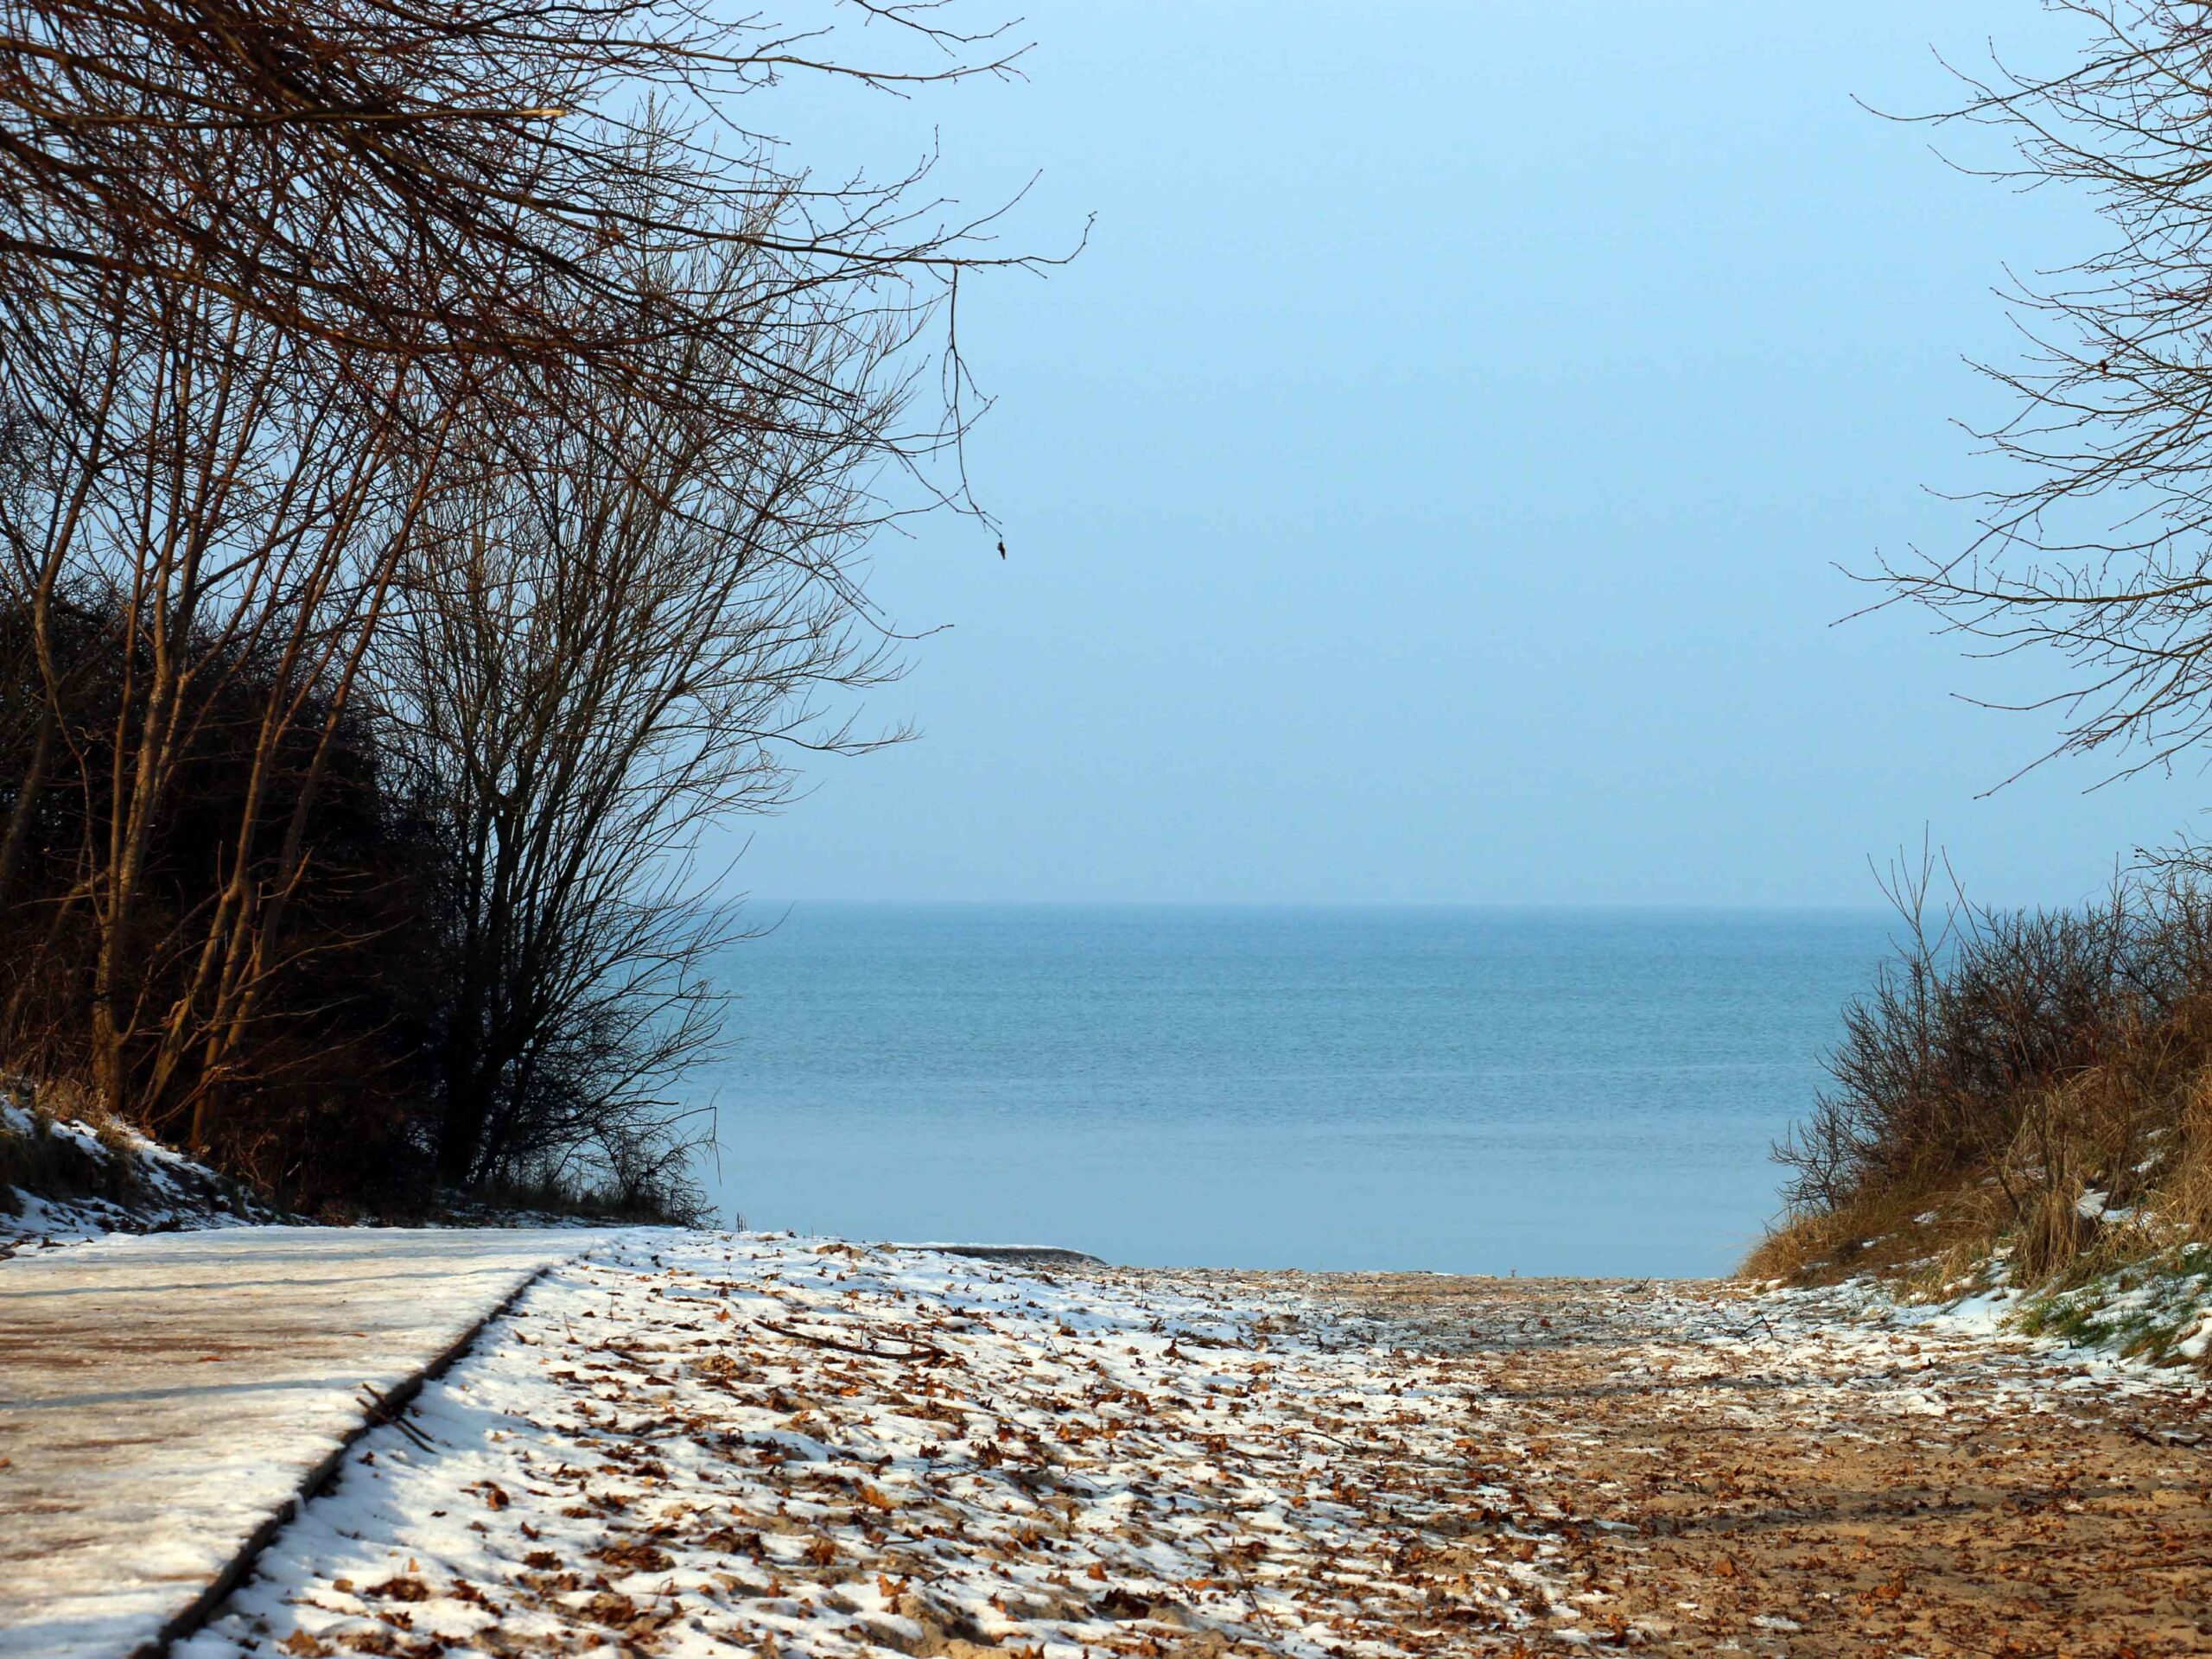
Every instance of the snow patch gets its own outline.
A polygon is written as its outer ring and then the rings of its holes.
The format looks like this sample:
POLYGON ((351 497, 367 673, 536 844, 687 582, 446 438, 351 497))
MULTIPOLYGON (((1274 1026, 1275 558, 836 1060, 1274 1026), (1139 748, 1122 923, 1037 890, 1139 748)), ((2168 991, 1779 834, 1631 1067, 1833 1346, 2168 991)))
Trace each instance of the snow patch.
POLYGON ((214 1171, 119 1122, 101 1127, 77 1119, 52 1117, 31 1109, 22 1087, 0 1079, 0 1259, 29 1248, 81 1243, 112 1234, 188 1230, 277 1220, 275 1212, 214 1171))

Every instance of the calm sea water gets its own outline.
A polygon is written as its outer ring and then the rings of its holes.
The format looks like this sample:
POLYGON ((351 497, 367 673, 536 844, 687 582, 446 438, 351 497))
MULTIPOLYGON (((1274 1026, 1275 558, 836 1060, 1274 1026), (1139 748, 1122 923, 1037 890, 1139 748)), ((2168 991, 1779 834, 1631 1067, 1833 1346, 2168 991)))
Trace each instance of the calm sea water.
POLYGON ((1056 1243, 1135 1263, 1574 1274, 1707 1274, 1730 1268, 1777 1207, 1769 1145, 1810 1101, 1846 996, 1865 986, 1886 944, 1887 918, 1872 913, 802 906, 727 963, 742 1046, 716 1075, 720 1197, 753 1225, 884 1239, 1056 1243))

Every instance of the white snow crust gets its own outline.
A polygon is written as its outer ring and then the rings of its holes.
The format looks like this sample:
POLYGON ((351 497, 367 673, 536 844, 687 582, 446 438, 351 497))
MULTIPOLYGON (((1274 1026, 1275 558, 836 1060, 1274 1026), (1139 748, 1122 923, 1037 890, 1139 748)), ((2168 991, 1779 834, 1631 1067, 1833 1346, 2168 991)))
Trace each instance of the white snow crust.
POLYGON ((97 1165, 124 1164, 136 1195, 127 1204, 98 1197, 57 1198, 11 1187, 0 1191, 0 1260, 27 1247, 81 1243, 117 1232, 136 1233, 240 1226, 276 1217, 191 1158, 119 1123, 104 1136, 90 1124, 73 1119, 41 1120, 0 1085, 0 1135, 29 1138, 42 1134, 67 1143, 81 1157, 97 1165))

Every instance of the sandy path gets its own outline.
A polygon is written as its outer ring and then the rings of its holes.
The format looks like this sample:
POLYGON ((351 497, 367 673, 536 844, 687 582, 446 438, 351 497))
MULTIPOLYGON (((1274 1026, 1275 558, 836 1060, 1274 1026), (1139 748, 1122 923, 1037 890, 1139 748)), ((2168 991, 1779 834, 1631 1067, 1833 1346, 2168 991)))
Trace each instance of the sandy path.
POLYGON ((303 1480, 364 1422, 373 1396, 416 1377, 534 1273, 592 1244, 584 1233, 259 1228, 111 1239, 0 1262, 0 1654, 47 1659, 113 1659, 139 1650, 195 1601, 257 1531, 287 1512, 303 1480))
MULTIPOLYGON (((1646 1651, 1811 1655, 2200 1656, 2212 1648, 2212 1392, 2198 1383, 2057 1362, 2031 1345, 1860 1320, 1840 1303, 1750 1298, 1731 1287, 1383 1277, 1306 1281, 1309 1293, 1375 1325, 1379 1340, 1440 1357, 1481 1402, 1489 1474, 1548 1521, 1558 1551, 1544 1557, 1601 1631, 1636 1632, 1646 1651)), ((1492 1553, 1478 1535, 1460 1547, 1471 1562, 1492 1553)))

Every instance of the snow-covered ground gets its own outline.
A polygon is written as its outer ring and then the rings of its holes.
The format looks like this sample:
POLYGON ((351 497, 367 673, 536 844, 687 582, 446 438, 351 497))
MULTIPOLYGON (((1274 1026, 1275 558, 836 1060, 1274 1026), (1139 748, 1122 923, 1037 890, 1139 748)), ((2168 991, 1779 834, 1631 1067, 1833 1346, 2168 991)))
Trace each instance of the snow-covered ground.
MULTIPOLYGON (((1575 1485, 1571 1464, 1640 1471, 1652 1447, 1614 1440, 1602 1399, 1658 1397, 1743 1432, 1783 1430, 1818 1452, 1920 1422, 1941 1433, 2171 1393, 2173 1378, 1845 1294, 1762 1297, 1719 1286, 1618 1285, 1016 1268, 975 1259, 781 1236, 672 1235, 622 1243, 549 1274, 407 1419, 363 1440, 329 1495, 309 1505, 185 1655, 556 1654, 607 1645, 652 1655, 906 1653, 956 1659, 1263 1654, 1319 1659, 1648 1643, 1667 1621, 1628 1622, 1605 1578, 1640 1547, 1627 1475, 1575 1485)), ((1781 1608, 1748 1605, 1741 1629, 1762 1641, 1798 1628, 1781 1608)))
POLYGON ((1866 1274, 1821 1291, 1795 1291, 1772 1282, 1758 1287, 1783 1306, 1801 1303, 1851 1318, 1870 1319, 1959 1335, 2018 1338, 2031 1350, 2100 1368, 2117 1362, 2128 1371, 2212 1369, 2212 1248, 2189 1244, 2121 1263, 2063 1285, 2016 1283, 2005 1250, 1976 1266, 1967 1278, 1934 1291, 1866 1274))
POLYGON ((845 1652, 1211 1655, 1233 1648, 1317 1658, 1400 1650, 1416 1621, 1502 1632, 1534 1624, 1548 1608, 1547 1526, 1469 1459, 1470 1400, 1428 1359, 1356 1338, 1297 1291, 1109 1274, 1067 1281, 967 1258, 760 1236, 695 1236, 617 1246, 542 1279, 488 1342, 425 1394, 415 1414, 361 1442, 333 1493, 307 1508, 212 1626, 179 1650, 194 1659, 252 1653, 558 1653, 611 1641, 658 1654, 845 1652), (1485 1572, 1444 1580, 1411 1570, 1446 1539, 1487 1518, 1499 1547, 1485 1572))
MULTIPOLYGON (((177 1649, 184 1656, 654 1654, 900 1652, 931 1659, 1212 1659, 1229 1653, 1310 1659, 1648 1646, 1773 1653, 1872 1615, 1902 1619, 1916 1604, 1868 1576, 1904 1560, 1954 1615, 1997 1630, 2024 1616, 1955 1541, 2047 1525, 2049 1494, 2094 1465, 2099 1491, 2065 1501, 2087 1561, 2145 1537, 2126 1503, 2193 1503, 2208 1396, 2201 1382, 1996 1331, 1988 1309, 1904 1308, 1859 1290, 1776 1294, 1724 1285, 1151 1271, 1005 1261, 791 1237, 653 1231, 543 1241, 563 1255, 406 1414, 360 1438, 207 1625, 177 1649), (1849 1551, 1799 1539, 1830 1502, 1849 1551), (1885 1508, 1863 1509, 1864 1492, 1896 1493, 1903 1532, 1883 1542, 1885 1508), (1914 1526, 1950 1527, 1939 1568, 1914 1526)), ((386 1335, 355 1308, 408 1312, 407 1251, 501 1250, 516 1235, 268 1230, 94 1244, 0 1264, 0 1287, 67 1288, 52 1273, 137 1250, 226 1254, 230 1300, 173 1310, 178 1340, 233 1303, 246 1321, 203 1356, 141 1354, 143 1385, 54 1399, 89 1441, 113 1440, 102 1402, 167 1401, 159 1490, 116 1480, 78 1536, 95 1538, 103 1583, 176 1599, 261 1484, 298 1479, 305 1440, 281 1451, 252 1411, 271 1411, 330 1446, 362 1408, 327 1386, 368 1371, 315 1339, 386 1335), (250 1324, 269 1249, 350 1254, 296 1344, 250 1324), (287 1404, 251 1367, 282 1362, 321 1400, 287 1404)), ((2189 1586, 2116 1573, 2095 1581, 2151 1634, 2192 1629, 2189 1586)), ((118 1626, 79 1623, 73 1648, 0 1609, 0 1653, 123 1653, 118 1626)), ((0 1563, 0 1603, 44 1571, 35 1540, 0 1563)), ((2187 1544, 2160 1532, 2153 1565, 2187 1544)))

